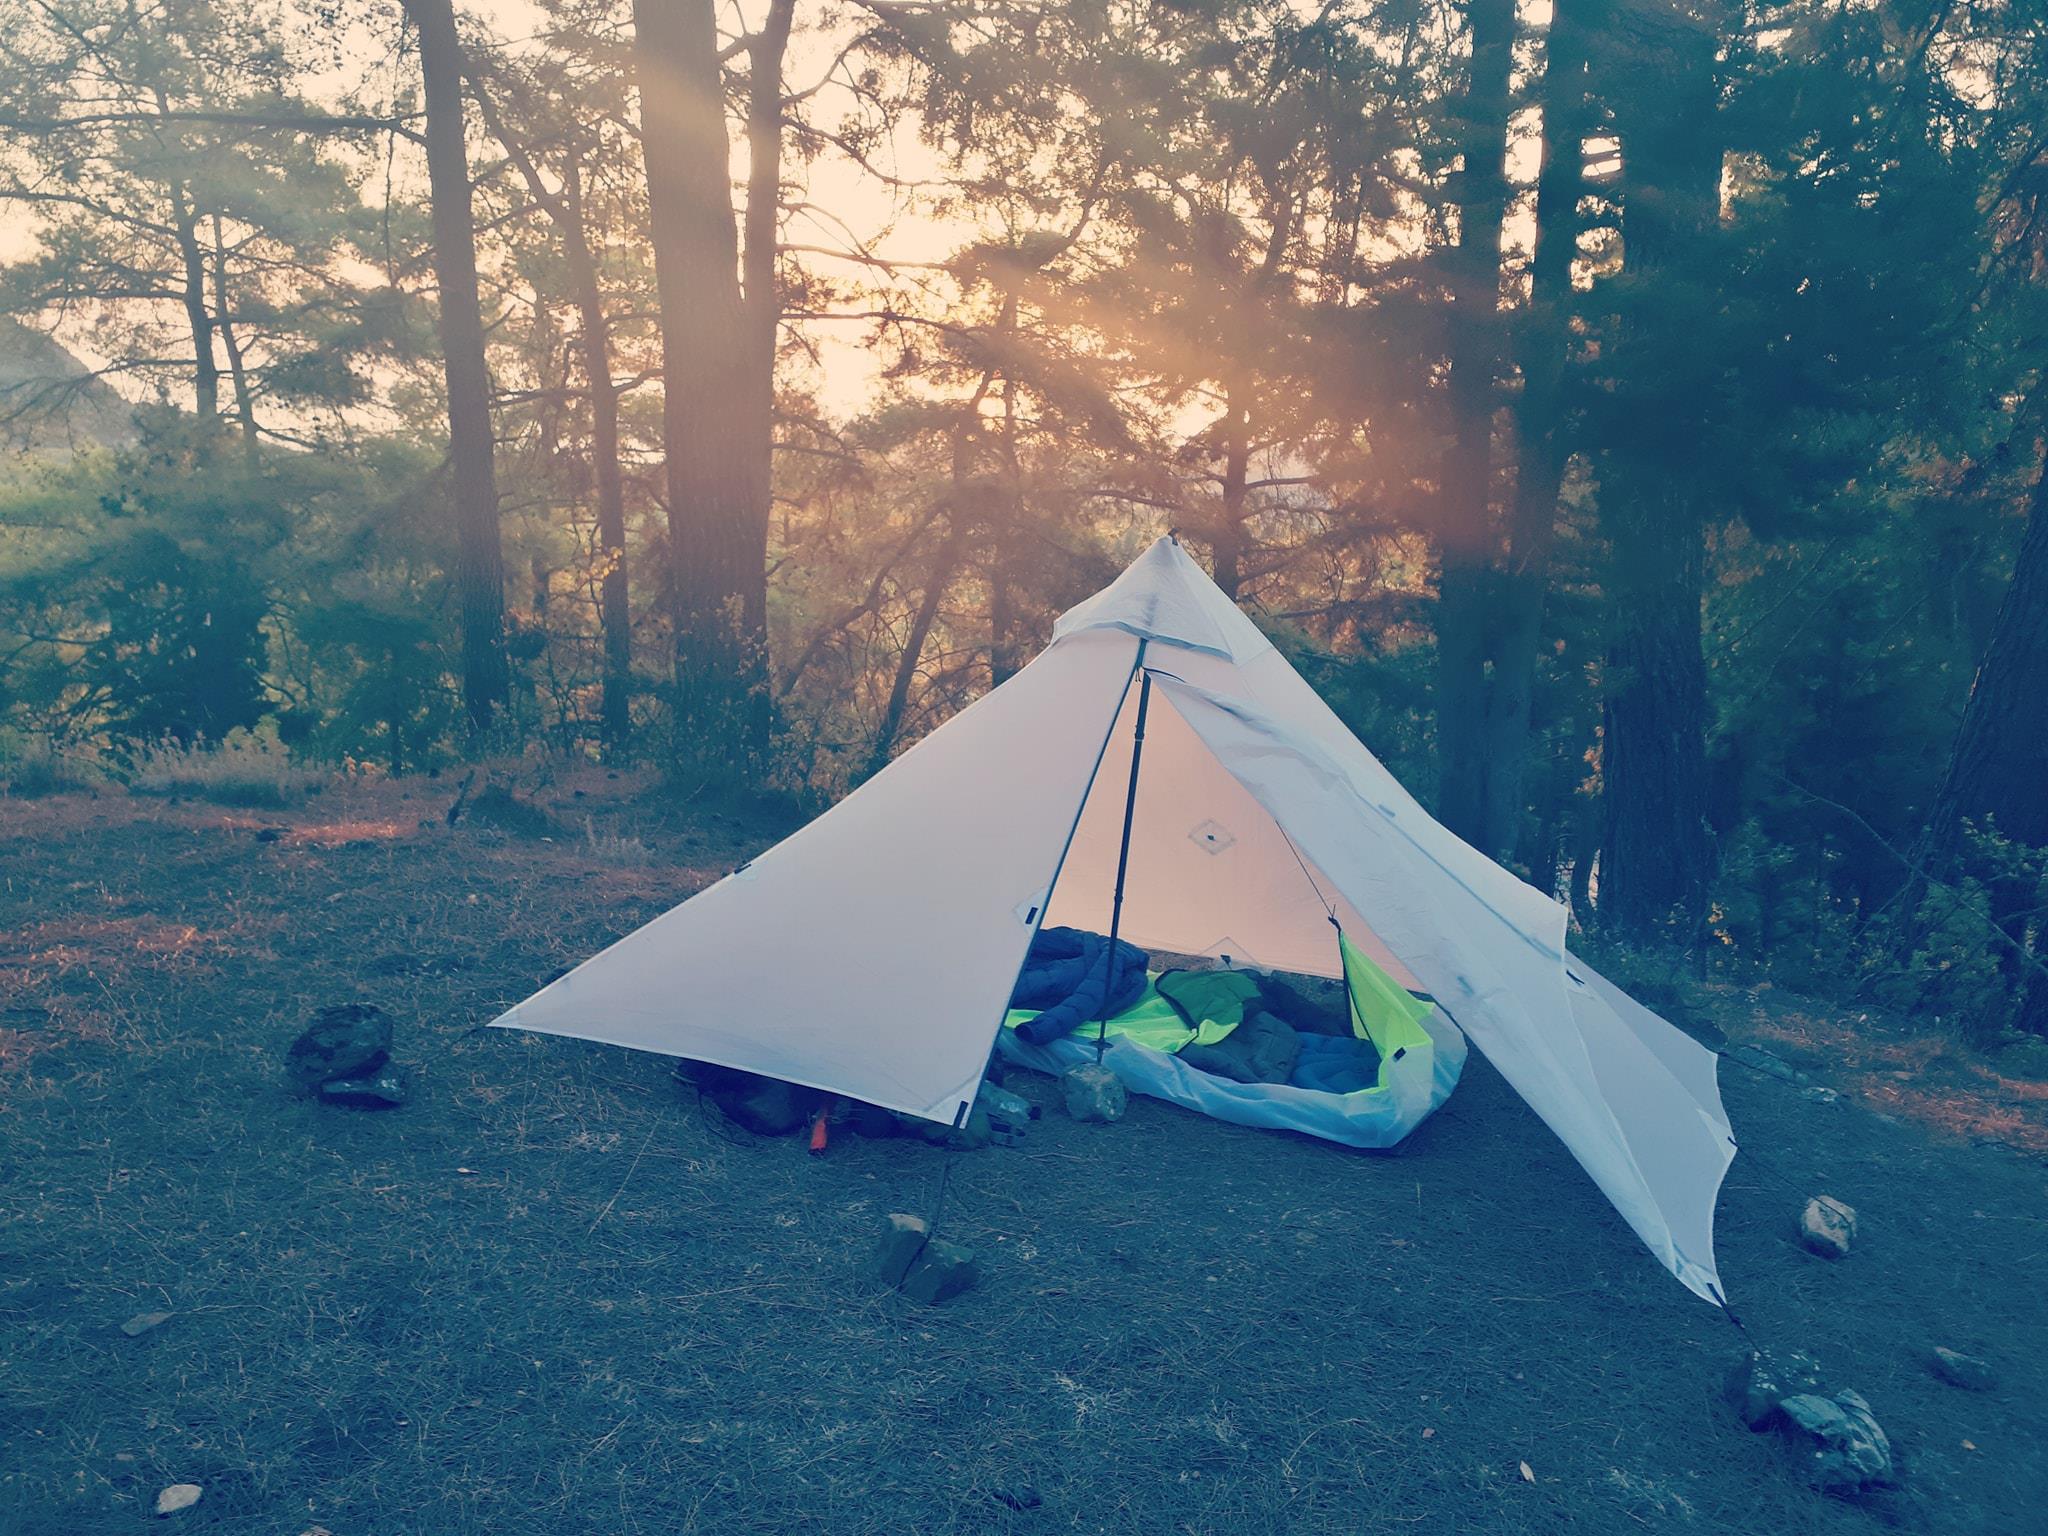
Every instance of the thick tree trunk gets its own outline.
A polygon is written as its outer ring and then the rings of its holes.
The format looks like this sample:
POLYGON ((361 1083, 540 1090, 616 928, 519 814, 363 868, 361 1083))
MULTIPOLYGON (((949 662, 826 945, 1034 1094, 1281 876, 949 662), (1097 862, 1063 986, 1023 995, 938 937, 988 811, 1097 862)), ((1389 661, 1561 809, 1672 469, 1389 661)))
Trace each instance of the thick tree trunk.
MULTIPOLYGON (((1662 452, 1624 446, 1625 467, 1602 481, 1601 515, 1611 550, 1604 586, 1608 610, 1608 652, 1603 701, 1603 835, 1598 909, 1601 925, 1631 938, 1669 936, 1674 920, 1688 933, 1704 912, 1712 857, 1707 826, 1706 703, 1701 634, 1705 570, 1704 539, 1711 468, 1696 451, 1709 423, 1707 400, 1673 401, 1667 393, 1653 398, 1667 418, 1650 439, 1662 452)), ((1716 30, 1710 18, 1659 12, 1650 58, 1660 84, 1652 103, 1621 125, 1625 165, 1624 259, 1637 294, 1634 325, 1645 326, 1644 297, 1687 255, 1694 261, 1718 223, 1722 153, 1717 125, 1716 30)), ((1654 352, 1685 343, 1681 336, 1645 333, 1622 339, 1636 369, 1654 369, 1654 352)))
POLYGON ((1492 415, 1497 363, 1501 236, 1505 200, 1510 71, 1515 18, 1514 0, 1467 0, 1464 7, 1471 57, 1461 136, 1462 167, 1457 182, 1458 237, 1449 257, 1450 289, 1447 392, 1453 438, 1440 466, 1436 702, 1440 788, 1437 818, 1462 838, 1482 842, 1485 745, 1486 642, 1493 535, 1489 514, 1492 415))
POLYGON ((2033 846, 2048 845, 2048 455, 2044 459, 2030 496, 2028 515, 2011 581, 1999 606, 1991 637, 1976 675, 1922 842, 1921 862, 1931 873, 1944 874, 1955 866, 1961 848, 1962 822, 1994 819, 1999 835, 2033 846))
POLYGON ((1556 0, 1548 33, 1542 89, 1543 136, 1532 259, 1530 313, 1522 348, 1523 389, 1518 409, 1519 464, 1509 519, 1506 562, 1495 607, 1492 686, 1488 697, 1481 850, 1506 863, 1516 857, 1523 815, 1533 701, 1560 490, 1570 451, 1564 432, 1566 364, 1570 349, 1571 274, 1580 226, 1586 91, 1586 39, 1579 25, 1579 0, 1556 0))
POLYGON ((461 611, 464 702, 472 731, 483 731, 508 697, 509 675, 505 651, 502 547, 494 475, 490 391, 478 286, 470 178, 464 128, 463 61, 451 0, 404 0, 419 32, 435 271, 450 427, 452 489, 456 515, 456 586, 461 611))
MULTIPOLYGON (((2048 443, 2044 446, 2011 581, 2001 602, 1916 856, 1920 866, 1938 878, 1948 878, 1964 868, 1963 823, 1990 824, 2000 836, 2034 848, 2048 847, 2048 443)), ((2048 979, 2023 959, 2036 891, 2033 883, 1994 880, 1991 893, 1997 917, 2014 944, 2000 955, 2022 999, 2016 1024, 2038 1033, 2048 1033, 2048 979)), ((2048 962, 2048 947, 2036 942, 2032 957, 2036 964, 2048 962)))
POLYGON ((670 585, 676 645, 679 744, 705 764, 752 766, 763 748, 761 689, 764 682, 766 484, 761 468, 772 423, 761 410, 761 370, 754 343, 759 329, 742 295, 718 48, 712 0, 635 0, 636 62, 664 367, 664 431, 672 571, 670 585))
POLYGON ((1704 577, 1704 548, 1697 513, 1680 490, 1658 505, 1631 507, 1628 532, 1617 537, 1609 587, 1610 617, 1603 706, 1603 823, 1598 910, 1602 926, 1630 936, 1651 937, 1665 932, 1671 920, 1696 918, 1705 898, 1710 854, 1706 838, 1705 669, 1699 640, 1704 577))

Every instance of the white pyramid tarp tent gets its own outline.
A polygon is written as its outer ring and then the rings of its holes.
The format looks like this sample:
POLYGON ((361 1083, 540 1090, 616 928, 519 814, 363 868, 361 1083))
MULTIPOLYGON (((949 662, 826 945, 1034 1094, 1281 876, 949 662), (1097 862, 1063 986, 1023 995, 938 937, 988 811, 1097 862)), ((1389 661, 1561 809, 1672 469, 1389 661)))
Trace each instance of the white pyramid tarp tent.
POLYGON ((1712 1249, 1713 1204, 1735 1147, 1717 1089, 1714 1055, 1567 954, 1565 910, 1437 825, 1173 539, 1160 539, 1104 591, 1062 616, 1044 653, 821 816, 737 871, 507 1011, 497 1025, 596 1040, 736 1067, 953 1124, 973 1101, 1032 935, 1047 921, 1105 930, 1123 834, 1137 695, 1151 684, 1120 931, 1139 945, 1309 974, 1339 973, 1328 918, 1402 983, 1432 995, 1570 1150, 1659 1261, 1696 1294, 1721 1303, 1712 1249))

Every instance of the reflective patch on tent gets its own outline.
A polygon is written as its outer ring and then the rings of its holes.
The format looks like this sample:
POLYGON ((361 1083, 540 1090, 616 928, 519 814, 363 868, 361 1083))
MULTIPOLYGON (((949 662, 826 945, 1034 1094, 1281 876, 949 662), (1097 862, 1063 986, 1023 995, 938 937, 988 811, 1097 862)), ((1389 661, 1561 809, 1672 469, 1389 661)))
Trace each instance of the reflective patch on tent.
POLYGON ((1215 820, 1205 820, 1194 827, 1189 834, 1190 840, 1210 854, 1219 854, 1235 844, 1236 838, 1230 831, 1215 820))

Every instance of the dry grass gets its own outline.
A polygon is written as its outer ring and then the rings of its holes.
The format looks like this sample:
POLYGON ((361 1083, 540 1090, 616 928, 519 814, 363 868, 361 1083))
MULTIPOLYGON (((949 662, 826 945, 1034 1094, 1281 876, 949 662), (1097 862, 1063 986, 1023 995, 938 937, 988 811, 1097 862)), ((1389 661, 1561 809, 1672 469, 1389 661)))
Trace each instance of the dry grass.
POLYGON ((297 765, 282 746, 244 733, 233 733, 223 742, 186 745, 167 739, 141 753, 128 780, 131 793, 201 799, 224 805, 248 807, 282 807, 298 801, 312 785, 322 783, 321 777, 297 765))
MULTIPOLYGON (((1789 1448, 1741 1432, 1714 1401, 1735 1332, 1655 1267, 1558 1146, 1483 1064, 1399 1156, 1377 1157, 1222 1125, 1142 1100, 1117 1128, 1079 1127, 1052 1108, 1022 1145, 957 1158, 943 1225, 987 1257, 985 1284, 941 1310, 868 1291, 857 1270, 882 1212, 930 1209, 946 1156, 920 1143, 845 1141, 822 1160, 733 1131, 676 1090, 658 1058, 472 1028, 549 975, 742 860, 765 834, 750 821, 682 821, 597 774, 537 797, 593 834, 542 845, 443 826, 451 785, 348 786, 266 821, 120 796, 0 808, 0 855, 9 870, 0 978, 8 1030, 36 1040, 1 1083, 0 1531, 36 1536, 142 1528, 158 1488, 191 1479, 209 1491, 180 1525, 215 1532, 476 1532, 1490 1532, 2024 1531, 2048 1492, 2048 1335, 2037 1307, 2048 1175, 2007 1151, 1954 1145, 1731 1067, 1726 1092, 1745 1146, 1722 1202, 1722 1270, 1752 1333, 1817 1351, 1835 1382, 1865 1391, 1913 1464, 1907 1491, 1853 1506, 1808 1493, 1789 1448), (414 1102, 378 1116, 294 1100, 279 1080, 284 1047, 315 1005, 356 997, 393 1011, 414 1102), (1799 1203, 1822 1189, 1858 1206, 1860 1249, 1839 1266, 1806 1256, 1789 1239, 1799 1203), (1992 1354, 2005 1385, 1981 1398, 1941 1386, 1920 1363, 1933 1342, 1992 1354), (643 866, 594 857, 595 837, 636 838, 654 854, 643 866), (159 1309, 172 1320, 132 1341, 118 1323, 159 1309), (1010 1507, 1028 1483, 1044 1507, 1010 1507)), ((1021 1076, 1012 1085, 1050 1106, 1051 1084, 1021 1076)))

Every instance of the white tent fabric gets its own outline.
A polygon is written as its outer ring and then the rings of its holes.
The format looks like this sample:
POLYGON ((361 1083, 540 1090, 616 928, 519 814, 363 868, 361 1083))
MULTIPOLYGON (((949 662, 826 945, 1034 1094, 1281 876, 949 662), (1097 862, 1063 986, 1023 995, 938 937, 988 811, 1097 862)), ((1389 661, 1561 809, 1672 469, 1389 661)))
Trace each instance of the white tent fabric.
POLYGON ((1657 1258, 1697 1295, 1722 1302, 1712 1251, 1713 1203, 1735 1147, 1716 1087, 1715 1057, 1565 952, 1565 911, 1436 824, 1173 539, 1160 539, 1106 590, 1062 616, 1042 656, 826 813, 745 867, 553 983, 494 1022, 717 1062, 954 1123, 971 1102, 1031 936, 1044 921, 1107 929, 1142 672, 1153 686, 1134 814, 1122 932, 1140 945, 1281 969, 1334 974, 1327 916, 1401 981, 1433 995, 1569 1149, 1657 1258))

